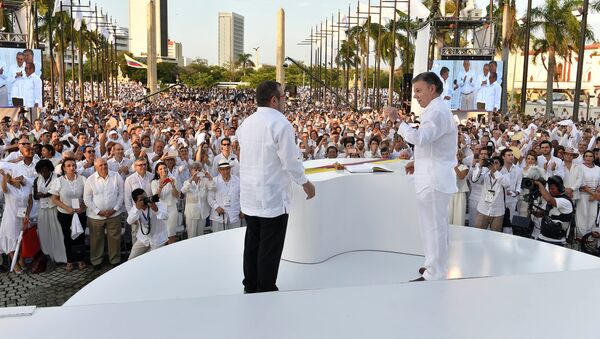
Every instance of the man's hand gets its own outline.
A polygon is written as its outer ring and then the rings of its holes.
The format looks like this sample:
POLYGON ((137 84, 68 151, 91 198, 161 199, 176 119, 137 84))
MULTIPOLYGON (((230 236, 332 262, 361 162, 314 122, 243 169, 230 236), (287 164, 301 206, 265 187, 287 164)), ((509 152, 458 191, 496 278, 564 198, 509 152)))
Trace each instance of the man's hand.
POLYGON ((411 161, 405 165, 405 172, 410 175, 414 174, 414 161, 411 161))
POLYGON ((151 202, 149 205, 149 206, 154 212, 158 212, 158 208, 155 202, 151 202))
POLYGON ((315 186, 309 181, 306 182, 306 183, 302 185, 304 191, 307 195, 306 201, 307 200, 309 200, 313 198, 316 194, 315 186))
POLYGON ((223 215, 225 212, 223 208, 222 207, 218 207, 217 206, 216 211, 218 214, 219 215, 223 215))

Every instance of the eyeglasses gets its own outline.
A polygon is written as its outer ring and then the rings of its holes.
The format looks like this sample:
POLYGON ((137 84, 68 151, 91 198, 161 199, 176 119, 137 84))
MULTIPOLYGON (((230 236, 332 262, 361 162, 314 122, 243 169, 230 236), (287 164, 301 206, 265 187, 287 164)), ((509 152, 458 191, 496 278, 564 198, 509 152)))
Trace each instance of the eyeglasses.
POLYGON ((19 143, 19 145, 31 145, 31 143, 19 143))
POLYGON ((148 164, 144 163, 138 163, 140 164, 136 164, 134 165, 140 167, 144 167, 148 164))
POLYGON ((225 143, 220 145, 224 146, 229 146, 232 144, 228 143, 225 143))

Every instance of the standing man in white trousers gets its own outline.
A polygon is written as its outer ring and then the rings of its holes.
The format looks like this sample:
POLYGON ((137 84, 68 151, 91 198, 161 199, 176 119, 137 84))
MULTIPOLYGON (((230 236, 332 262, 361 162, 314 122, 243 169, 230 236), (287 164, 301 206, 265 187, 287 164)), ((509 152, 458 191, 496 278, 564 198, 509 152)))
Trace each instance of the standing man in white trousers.
POLYGON ((451 112, 445 103, 441 95, 443 91, 443 84, 438 76, 430 71, 418 75, 412 80, 413 85, 414 97, 424 109, 420 116, 420 125, 418 129, 410 126, 406 123, 410 117, 391 108, 384 109, 389 118, 395 121, 402 120, 398 132, 405 141, 415 145, 414 161, 406 165, 406 173, 413 173, 414 177, 420 228, 425 256, 425 265, 418 270, 422 277, 411 281, 441 280, 446 278, 448 263, 448 206, 451 195, 457 191, 455 173, 453 169, 456 159, 458 136, 458 131, 451 112))

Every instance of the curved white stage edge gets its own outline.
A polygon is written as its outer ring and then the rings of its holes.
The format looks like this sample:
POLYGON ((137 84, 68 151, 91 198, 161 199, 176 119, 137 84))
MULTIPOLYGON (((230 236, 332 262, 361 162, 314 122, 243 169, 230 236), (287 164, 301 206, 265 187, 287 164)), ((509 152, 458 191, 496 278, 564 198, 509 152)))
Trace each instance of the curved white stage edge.
MULTIPOLYGON (((281 265, 278 283, 281 292, 246 295, 242 293, 242 258, 244 229, 236 229, 187 240, 141 256, 114 269, 95 280, 75 295, 62 307, 27 309, 18 308, 0 309, 0 332, 4 338, 79 338, 83 333, 87 339, 108 338, 404 338, 598 338, 593 326, 600 297, 600 259, 556 246, 505 234, 457 226, 450 227, 449 281, 406 283, 416 277, 423 258, 418 255, 421 245, 390 238, 407 234, 410 241, 418 241, 418 231, 413 210, 391 212, 408 214, 400 219, 391 217, 362 225, 365 219, 347 218, 335 223, 335 216, 359 214, 331 202, 302 200, 323 213, 323 218, 333 224, 303 225, 297 220, 314 220, 318 215, 307 213, 291 218, 284 257, 281 265), (304 242, 321 239, 322 247, 304 242), (2 318, 3 314, 20 313, 28 314, 2 318)), ((333 197, 326 189, 329 178, 345 183, 345 178, 367 180, 396 176, 398 181, 408 181, 402 173, 368 175, 329 172, 310 175, 323 199, 333 197)), ((347 203, 354 192, 353 187, 347 187, 337 195, 337 203, 347 203)), ((390 192, 396 191, 395 183, 377 188, 390 192)), ((374 214, 378 209, 363 210, 359 213, 374 214)), ((401 192, 404 200, 410 200, 411 195, 401 192)), ((388 164, 399 169, 402 164, 388 164)), ((410 202, 393 206, 410 206, 410 202)))

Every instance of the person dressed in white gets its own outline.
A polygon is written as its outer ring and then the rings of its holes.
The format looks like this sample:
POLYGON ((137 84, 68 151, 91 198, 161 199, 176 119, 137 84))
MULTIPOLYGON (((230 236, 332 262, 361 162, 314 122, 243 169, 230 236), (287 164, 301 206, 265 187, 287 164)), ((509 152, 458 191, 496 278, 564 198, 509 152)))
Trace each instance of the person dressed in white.
POLYGON ((179 214, 177 206, 177 202, 180 196, 180 185, 174 177, 170 177, 166 163, 160 162, 156 166, 154 179, 151 183, 152 194, 157 195, 162 203, 166 205, 168 214, 167 225, 169 240, 168 239, 169 244, 173 243, 177 241, 177 232, 179 225, 179 214))
POLYGON ((208 198, 209 192, 215 190, 215 184, 213 179, 208 171, 202 171, 202 165, 198 162, 194 162, 189 166, 191 177, 183 183, 182 191, 185 195, 185 209, 184 213, 186 220, 186 225, 188 238, 195 237, 204 233, 204 228, 207 218, 209 217, 211 208, 208 202, 208 198))
POLYGON ((440 72, 440 76, 442 80, 443 84, 443 90, 442 97, 447 106, 451 109, 452 91, 452 85, 448 79, 449 79, 449 69, 445 66, 441 68, 440 72))
POLYGON ((107 163, 111 171, 119 173, 124 180, 129 174, 133 160, 129 159, 124 156, 124 148, 122 144, 116 143, 113 147, 111 152, 112 158, 108 159, 107 163))
POLYGON ((168 218, 167 206, 160 202, 154 202, 149 198, 144 190, 140 188, 137 188, 132 191, 131 197, 135 204, 128 212, 127 223, 132 224, 137 224, 138 232, 136 236, 136 241, 133 245, 128 260, 132 259, 149 251, 151 251, 165 245, 168 239, 168 234, 165 222, 168 218))
POLYGON ((552 176, 557 175, 564 179, 564 165, 562 160, 552 155, 551 151, 552 149, 552 145, 550 141, 546 140, 540 143, 540 149, 542 154, 538 156, 537 161, 538 167, 542 168, 546 172, 545 177, 548 178, 552 176))
POLYGON ((565 193, 576 205, 580 197, 580 188, 582 184, 583 180, 583 171, 581 166, 573 160, 580 156, 577 151, 572 148, 567 148, 564 153, 564 168, 565 174, 564 181, 565 193))
POLYGON ((110 264, 115 265, 119 264, 121 260, 120 246, 121 244, 121 213, 123 210, 123 181, 120 175, 114 172, 109 171, 106 159, 100 158, 95 160, 94 165, 96 172, 87 178, 84 188, 84 202, 87 207, 88 226, 90 231, 90 262, 96 267, 100 266, 103 260, 104 252, 105 236, 107 239, 109 260, 110 264))
POLYGON ((413 86, 414 96, 423 110, 420 117, 420 125, 418 129, 410 127, 406 122, 410 117, 403 114, 399 115, 397 111, 389 107, 384 110, 393 121, 402 119, 398 132, 407 142, 415 145, 414 161, 408 164, 406 168, 408 173, 414 173, 415 184, 419 222, 425 255, 425 262, 418 272, 423 276, 413 281, 434 280, 446 279, 448 263, 448 207, 451 195, 457 191, 455 170, 458 136, 458 131, 451 112, 445 104, 441 96, 443 85, 437 74, 430 72, 418 74, 413 80, 413 86))
POLYGON ((259 84, 256 91, 257 111, 245 119, 237 131, 240 148, 240 204, 247 224, 244 248, 244 277, 243 284, 245 293, 277 291, 276 281, 284 243, 291 197, 291 183, 302 185, 308 200, 315 196, 315 187, 305 176, 302 163, 299 159, 292 125, 283 114, 285 110, 285 91, 279 83, 272 81, 264 81, 259 84))
POLYGON ((215 180, 215 189, 208 192, 208 203, 211 208, 210 217, 212 224, 212 231, 216 232, 232 228, 236 228, 241 226, 241 219, 243 216, 241 212, 240 199, 240 182, 238 177, 231 174, 231 166, 226 159, 222 159, 218 165, 218 170, 219 174, 215 180))
POLYGON ((504 179, 508 187, 504 190, 505 198, 505 204, 510 214, 509 216, 511 221, 513 216, 517 214, 517 204, 519 200, 519 196, 521 193, 521 184, 523 176, 521 168, 514 164, 514 158, 513 149, 507 148, 501 151, 501 156, 504 163, 500 173, 505 177, 504 179))
MULTIPOLYGON (((29 203, 32 186, 28 183, 24 176, 20 174, 16 169, 12 174, 0 170, 0 175, 2 175, 2 190, 5 201, 5 205, 0 224, 0 253, 4 253, 8 255, 11 260, 16 248, 18 237, 21 230, 25 228, 29 218, 26 214, 27 207, 29 203)), ((22 272, 21 265, 23 263, 21 259, 14 270, 17 274, 22 272)))
POLYGON ((458 85, 460 89, 461 96, 460 97, 460 110, 466 111, 474 109, 475 101, 475 91, 477 87, 477 80, 474 71, 470 69, 470 63, 467 59, 463 63, 464 70, 459 73, 458 80, 458 85))
POLYGON ((458 191, 452 195, 449 205, 449 224, 458 225, 465 226, 465 221, 467 198, 467 193, 470 191, 467 183, 467 176, 469 172, 469 167, 463 164, 463 153, 459 150, 457 153, 457 165, 455 165, 454 170, 456 174, 456 179, 458 191))
POLYGON ((232 143, 230 138, 226 137, 226 138, 221 139, 221 150, 223 151, 213 158, 212 169, 211 173, 215 178, 219 174, 218 169, 218 164, 222 161, 220 160, 225 160, 229 163, 232 168, 232 174, 238 176, 239 176, 239 163, 236 155, 232 151, 232 143))
POLYGON ((27 63, 25 67, 25 72, 26 74, 25 81, 23 84, 23 93, 24 107, 29 108, 33 108, 42 107, 42 91, 43 87, 42 82, 38 75, 35 72, 35 64, 31 63, 27 63))
POLYGON ((483 89, 480 90, 484 93, 482 95, 485 105, 485 110, 489 112, 495 112, 499 111, 500 107, 501 99, 501 94, 502 90, 500 86, 497 81, 497 73, 490 73, 489 78, 489 85, 483 89))
POLYGON ((23 88, 25 80, 25 67, 24 56, 22 52, 18 52, 16 56, 16 63, 10 67, 8 78, 9 90, 9 95, 10 103, 14 106, 23 106, 23 88))
POLYGON ((600 185, 600 167, 594 165, 594 153, 588 150, 583 154, 583 159, 582 174, 583 172, 582 184, 580 188, 580 194, 576 209, 576 217, 577 237, 579 238, 590 232, 595 225, 598 212, 598 200, 600 200, 600 192, 597 190, 600 185))
POLYGON ((10 105, 8 99, 9 99, 8 94, 8 79, 7 74, 9 73, 9 69, 6 66, 4 60, 0 60, 0 107, 5 107, 10 105))
MULTIPOLYGON (((134 164, 135 172, 127 177, 124 182, 124 203, 126 211, 130 211, 134 204, 132 198, 132 192, 137 188, 141 188, 146 192, 147 196, 151 196, 152 192, 151 183, 154 176, 149 172, 147 170, 148 163, 146 157, 142 157, 135 160, 134 164)), ((132 244, 135 244, 137 231, 137 223, 131 224, 131 236, 132 244)))

